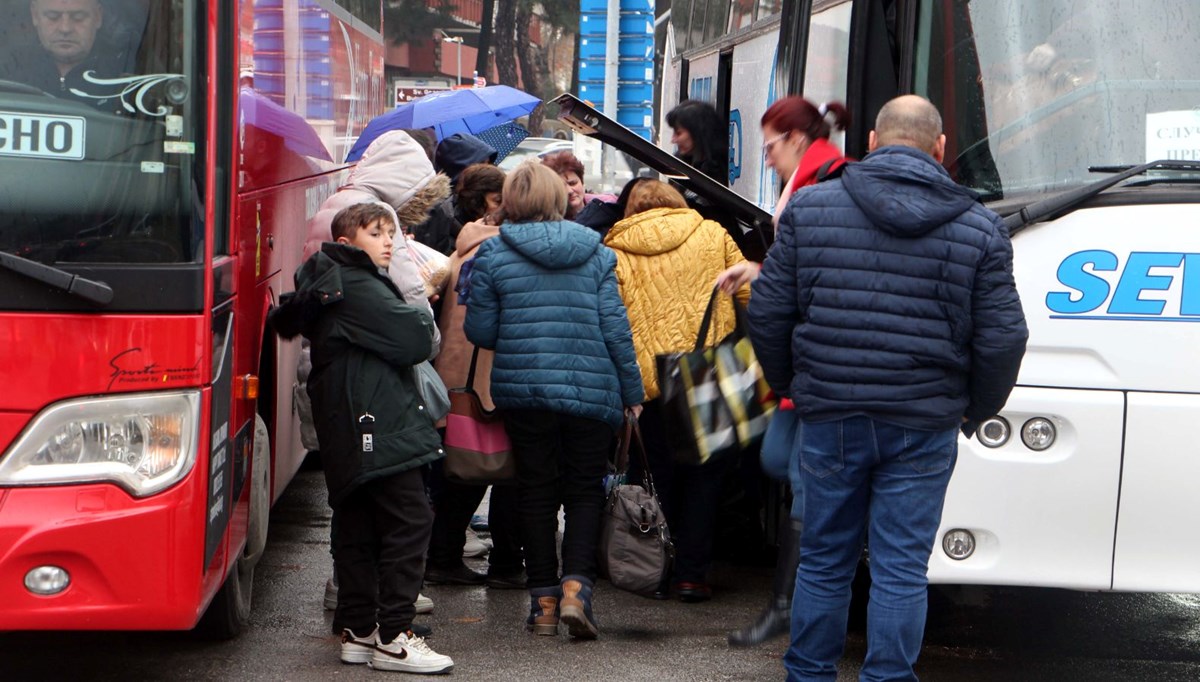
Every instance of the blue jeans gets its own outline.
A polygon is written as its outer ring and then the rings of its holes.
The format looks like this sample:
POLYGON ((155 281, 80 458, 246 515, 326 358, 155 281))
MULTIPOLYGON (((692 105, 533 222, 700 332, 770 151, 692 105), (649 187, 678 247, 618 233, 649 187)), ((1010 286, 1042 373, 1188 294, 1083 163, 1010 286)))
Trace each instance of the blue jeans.
POLYGON ((804 422, 800 461, 804 472, 804 523, 792 615, 792 643, 784 658, 789 681, 837 680, 837 664, 843 653, 853 576, 861 554, 865 528, 870 552, 871 587, 868 610, 867 653, 859 680, 916 680, 913 670, 923 639, 927 605, 927 566, 941 517, 946 489, 957 458, 957 429, 932 432, 905 428, 861 416, 830 422, 804 422))
POLYGON ((803 498, 799 446, 800 448, 800 418, 795 410, 777 410, 775 410, 764 436, 760 452, 760 460, 763 472, 773 479, 789 483, 792 495, 791 519, 802 520, 803 498))

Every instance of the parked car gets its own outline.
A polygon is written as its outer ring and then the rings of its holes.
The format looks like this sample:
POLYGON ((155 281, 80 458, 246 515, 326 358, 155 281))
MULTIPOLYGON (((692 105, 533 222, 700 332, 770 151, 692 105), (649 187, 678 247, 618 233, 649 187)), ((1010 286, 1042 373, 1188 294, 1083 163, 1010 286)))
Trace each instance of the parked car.
POLYGON ((574 153, 584 166, 584 185, 588 192, 599 193, 607 192, 618 193, 625 184, 636 175, 635 166, 624 152, 614 150, 615 168, 613 182, 608 186, 604 181, 601 164, 602 154, 602 147, 598 142, 589 139, 578 143, 554 138, 530 137, 524 140, 508 155, 497 166, 506 172, 514 169, 522 162, 533 157, 541 157, 561 151, 568 151, 574 153))

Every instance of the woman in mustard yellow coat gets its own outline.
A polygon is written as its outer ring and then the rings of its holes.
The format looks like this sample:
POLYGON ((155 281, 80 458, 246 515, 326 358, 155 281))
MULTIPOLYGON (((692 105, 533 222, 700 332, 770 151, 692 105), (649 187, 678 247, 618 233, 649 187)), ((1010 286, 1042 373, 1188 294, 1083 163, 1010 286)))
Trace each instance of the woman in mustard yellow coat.
MULTIPOLYGON (((718 223, 704 218, 688 206, 680 193, 664 182, 641 179, 629 194, 625 217, 607 233, 603 242, 617 253, 617 280, 627 310, 646 395, 644 409, 639 421, 659 495, 665 508, 676 547, 673 586, 678 597, 687 603, 709 600, 712 592, 707 582, 721 481, 731 458, 698 466, 674 464, 667 447, 655 367, 656 355, 693 349, 716 278, 726 269, 745 260, 727 231, 718 223)), ((733 330, 735 319, 732 301, 723 295, 718 301, 708 343, 714 344, 733 330)), ((744 303, 749 297, 749 286, 738 292, 744 303)))

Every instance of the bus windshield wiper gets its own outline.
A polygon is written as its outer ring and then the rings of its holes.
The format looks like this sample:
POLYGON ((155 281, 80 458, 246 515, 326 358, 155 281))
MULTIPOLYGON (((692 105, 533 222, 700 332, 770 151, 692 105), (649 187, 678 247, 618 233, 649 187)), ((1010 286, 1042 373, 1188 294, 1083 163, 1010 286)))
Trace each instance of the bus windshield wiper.
POLYGON ((1200 163, 1182 161, 1161 160, 1134 166, 1089 166, 1089 172, 1104 173, 1118 173, 1113 176, 1026 206, 1018 212, 1005 217, 1004 222, 1011 236, 1029 225, 1053 215, 1066 213, 1088 200, 1115 185, 1134 176, 1153 169, 1161 169, 1175 171, 1200 172, 1200 163))
POLYGON ((105 305, 113 300, 113 291, 106 283, 88 279, 57 268, 5 252, 0 251, 0 267, 25 276, 96 304, 105 305))

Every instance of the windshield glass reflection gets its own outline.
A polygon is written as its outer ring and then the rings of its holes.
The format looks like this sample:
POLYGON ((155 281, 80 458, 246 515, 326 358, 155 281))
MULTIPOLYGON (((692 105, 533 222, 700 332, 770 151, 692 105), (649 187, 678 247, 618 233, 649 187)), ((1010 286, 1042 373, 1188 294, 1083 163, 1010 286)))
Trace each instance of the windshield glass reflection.
POLYGON ((202 258, 200 165, 203 147, 202 37, 193 3, 183 0, 0 0, 0 176, 0 250, 45 263, 161 263, 194 262, 202 258))
POLYGON ((914 90, 929 97, 943 111, 948 139, 946 165, 957 180, 980 191, 991 199, 1072 188, 1101 177, 1088 172, 1090 166, 1136 164, 1159 159, 1200 159, 1200 82, 1193 73, 1194 32, 1200 25, 1200 3, 1183 0, 1024 0, 1020 2, 969 2, 965 0, 934 0, 920 5, 914 90))

